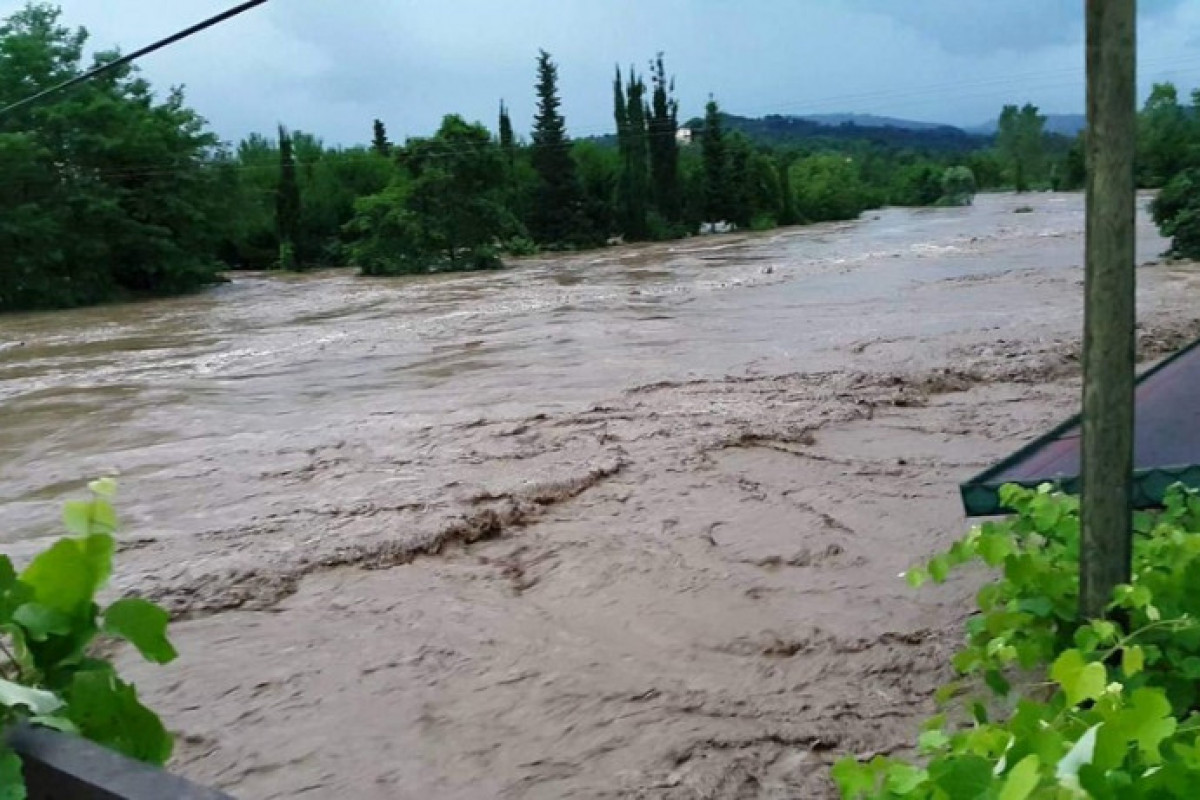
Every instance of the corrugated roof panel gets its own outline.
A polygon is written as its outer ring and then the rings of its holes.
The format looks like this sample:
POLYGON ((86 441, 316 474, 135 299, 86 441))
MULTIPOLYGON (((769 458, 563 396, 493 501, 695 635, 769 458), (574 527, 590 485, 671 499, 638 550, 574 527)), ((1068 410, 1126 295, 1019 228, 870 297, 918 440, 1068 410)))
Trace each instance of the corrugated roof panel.
MULTIPOLYGON (((1200 490, 1200 344, 1198 340, 1145 373, 1138 379, 1135 392, 1135 474, 1134 501, 1137 508, 1150 508, 1160 504, 1167 489, 1178 482, 1200 490)), ((1066 492, 1078 491, 1081 443, 1080 414, 1076 416, 960 486, 967 516, 986 516, 1005 513, 998 496, 999 488, 1007 483, 1035 487, 1048 482, 1058 484, 1066 492)))

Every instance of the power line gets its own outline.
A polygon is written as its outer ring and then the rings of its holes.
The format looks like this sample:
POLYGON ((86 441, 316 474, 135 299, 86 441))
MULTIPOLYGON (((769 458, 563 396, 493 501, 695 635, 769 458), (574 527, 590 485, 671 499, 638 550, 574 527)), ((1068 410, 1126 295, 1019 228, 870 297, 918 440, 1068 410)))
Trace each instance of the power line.
POLYGON ((0 109, 0 117, 37 102, 46 97, 68 89, 132 62, 139 58, 182 40, 261 5, 265 4, 269 0, 249 0, 235 7, 113 61, 101 65, 89 71, 0 109))

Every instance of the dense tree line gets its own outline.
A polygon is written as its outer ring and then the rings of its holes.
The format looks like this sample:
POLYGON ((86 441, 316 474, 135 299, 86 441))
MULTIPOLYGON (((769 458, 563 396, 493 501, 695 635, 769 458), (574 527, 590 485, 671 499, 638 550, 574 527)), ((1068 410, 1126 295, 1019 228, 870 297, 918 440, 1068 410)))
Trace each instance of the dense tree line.
MULTIPOLYGON (((497 267, 504 255, 592 247, 614 241, 659 240, 695 234, 710 222, 751 229, 852 218, 879 205, 968 204, 977 189, 1066 187, 1083 184, 1082 146, 1044 132, 1044 120, 1032 106, 1006 108, 995 142, 947 128, 907 132, 785 123, 781 117, 756 123, 724 113, 714 97, 702 117, 681 124, 674 82, 660 53, 644 67, 617 69, 612 88, 615 136, 575 141, 563 115, 556 62, 543 51, 536 58, 533 90, 538 104, 528 140, 519 136, 506 104, 502 103, 495 131, 450 114, 433 135, 394 142, 381 118, 364 123, 364 147, 330 147, 310 133, 280 126, 273 136, 251 135, 233 147, 221 144, 177 91, 159 102, 135 70, 120 71, 0 120, 0 310, 70 306, 140 295, 184 292, 215 281, 223 269, 292 269, 352 265, 371 275, 497 267)), ((33 3, 0 25, 0 103, 9 103, 85 70, 85 32, 64 27, 55 8, 33 3)), ((1158 161, 1146 164, 1148 176, 1177 168, 1178 115, 1160 97, 1155 104, 1158 161)))
POLYGON ((1155 84, 1139 116, 1137 177, 1141 187, 1161 188, 1152 205, 1152 213, 1163 234, 1172 238, 1172 254, 1183 258, 1200 259, 1200 89, 1192 93, 1190 105, 1181 104, 1175 85, 1169 83, 1155 84))
MULTIPOLYGON (((176 91, 156 100, 148 84, 130 69, 118 69, 58 97, 52 104, 26 106, 0 118, 0 310, 84 305, 144 293, 170 293, 190 290, 215 280, 218 265, 213 256, 223 232, 216 220, 224 216, 221 202, 229 175, 209 167, 221 157, 217 140, 176 91)), ((92 67, 84 58, 86 33, 63 26, 56 8, 32 5, 0 21, 0 106, 19 101, 33 92, 75 76, 92 67)), ((95 54, 94 63, 116 58, 113 52, 95 54)))

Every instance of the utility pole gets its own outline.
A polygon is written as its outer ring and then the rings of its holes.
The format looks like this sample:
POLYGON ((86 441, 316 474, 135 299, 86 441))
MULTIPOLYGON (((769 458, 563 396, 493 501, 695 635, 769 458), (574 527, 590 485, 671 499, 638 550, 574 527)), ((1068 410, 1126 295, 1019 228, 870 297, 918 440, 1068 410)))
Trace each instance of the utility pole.
POLYGON ((1086 209, 1086 249, 1083 363, 1082 520, 1080 610, 1084 618, 1101 618, 1116 586, 1131 580, 1136 295, 1135 250, 1136 0, 1086 0, 1087 123, 1088 175, 1086 209))

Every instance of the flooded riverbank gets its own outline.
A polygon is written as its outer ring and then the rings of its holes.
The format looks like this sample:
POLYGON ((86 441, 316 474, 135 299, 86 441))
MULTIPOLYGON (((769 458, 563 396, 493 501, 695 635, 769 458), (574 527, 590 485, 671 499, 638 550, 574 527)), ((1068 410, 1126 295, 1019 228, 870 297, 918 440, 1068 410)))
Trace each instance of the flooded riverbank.
MULTIPOLYGON (((0 535, 18 556, 55 531, 59 502, 97 474, 118 474, 126 530, 116 583, 167 603, 177 614, 181 661, 165 669, 133 668, 150 701, 182 735, 177 768, 247 798, 286 797, 822 797, 826 763, 838 752, 879 752, 904 746, 938 681, 971 590, 966 581, 912 594, 895 574, 963 529, 955 484, 1073 410, 1082 277, 1082 198, 1076 195, 982 196, 974 208, 874 212, 859 222, 526 260, 503 272, 387 282, 334 273, 300 277, 250 276, 195 298, 0 319, 0 535)), ((1189 266, 1153 266, 1140 270, 1145 351, 1152 357, 1179 345, 1195 330, 1197 277, 1189 266)), ((1166 247, 1143 217, 1139 261, 1151 261, 1166 247)))

